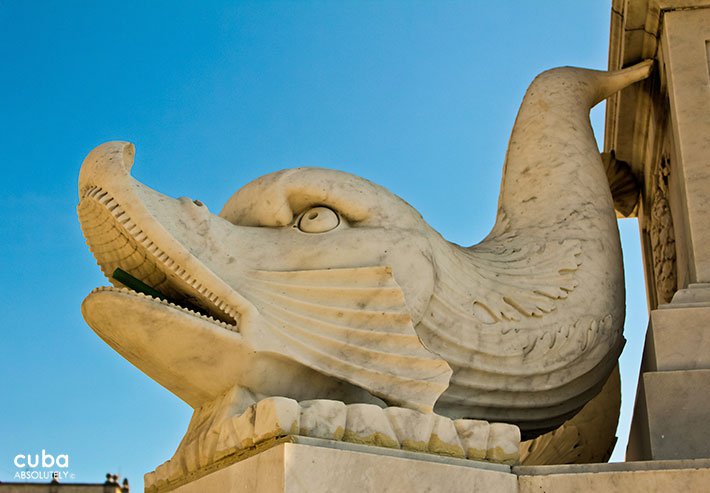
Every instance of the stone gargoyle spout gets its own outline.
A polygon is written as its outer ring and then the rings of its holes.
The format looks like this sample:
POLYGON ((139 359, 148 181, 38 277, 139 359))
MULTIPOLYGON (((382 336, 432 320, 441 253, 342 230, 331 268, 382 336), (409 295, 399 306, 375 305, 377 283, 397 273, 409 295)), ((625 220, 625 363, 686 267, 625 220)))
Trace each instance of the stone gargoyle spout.
POLYGON ((529 436, 556 428, 595 396, 615 367, 623 345, 624 295, 621 251, 610 189, 589 121, 589 108, 613 93, 649 75, 649 62, 614 73, 564 67, 540 74, 529 87, 514 126, 505 163, 496 224, 484 241, 467 248, 446 241, 407 203, 380 186, 344 172, 314 168, 289 169, 266 175, 236 191, 217 216, 198 200, 167 197, 131 178, 135 147, 127 142, 109 142, 94 149, 84 161, 79 178, 79 219, 88 244, 102 270, 115 287, 96 288, 82 303, 83 316, 95 332, 119 353, 195 409, 212 409, 228 395, 235 396, 227 413, 242 412, 251 402, 277 395, 301 402, 317 399, 406 408, 453 419, 468 418, 515 424, 529 436))

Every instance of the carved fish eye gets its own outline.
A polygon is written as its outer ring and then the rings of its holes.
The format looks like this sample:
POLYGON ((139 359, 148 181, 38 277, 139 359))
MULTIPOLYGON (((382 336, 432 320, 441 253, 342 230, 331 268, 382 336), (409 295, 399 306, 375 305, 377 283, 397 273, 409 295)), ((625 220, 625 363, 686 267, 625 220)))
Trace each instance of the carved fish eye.
POLYGON ((317 206, 306 210, 301 216, 297 222, 297 227, 302 231, 308 233, 321 233, 333 230, 335 228, 340 224, 340 218, 336 212, 329 208, 321 206, 317 206))

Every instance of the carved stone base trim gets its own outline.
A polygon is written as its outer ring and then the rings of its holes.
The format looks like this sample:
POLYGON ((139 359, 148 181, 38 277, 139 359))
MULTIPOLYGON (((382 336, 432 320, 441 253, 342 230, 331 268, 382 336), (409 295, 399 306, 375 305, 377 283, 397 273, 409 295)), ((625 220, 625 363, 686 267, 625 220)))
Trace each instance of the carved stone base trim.
POLYGON ((671 308, 705 306, 710 306, 710 283, 696 283, 688 285, 688 288, 678 290, 673 297, 671 303, 662 305, 658 307, 664 309, 671 308))

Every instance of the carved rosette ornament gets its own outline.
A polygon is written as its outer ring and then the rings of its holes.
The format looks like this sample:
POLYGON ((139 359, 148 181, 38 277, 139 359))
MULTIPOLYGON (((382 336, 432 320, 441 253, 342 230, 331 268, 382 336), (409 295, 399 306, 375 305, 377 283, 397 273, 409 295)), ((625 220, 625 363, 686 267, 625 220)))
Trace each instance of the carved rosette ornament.
MULTIPOLYGON (((464 247, 445 241, 411 206, 382 187, 344 172, 314 168, 284 170, 261 177, 237 191, 216 216, 200 200, 170 198, 136 181, 130 174, 135 150, 128 142, 111 142, 94 149, 84 161, 79 178, 79 218, 89 247, 113 287, 96 288, 82 303, 83 316, 96 333, 123 356, 195 409, 191 424, 173 459, 146 481, 173 481, 282 436, 304 435, 508 463, 517 461, 521 433, 528 439, 559 428, 599 393, 615 367, 623 346, 624 292, 620 245, 612 196, 589 120, 589 108, 617 91, 648 76, 651 64, 646 62, 614 73, 566 67, 546 71, 534 80, 524 97, 511 137, 504 169, 497 220, 492 232, 476 246, 464 247)), ((593 401, 614 407, 613 398, 593 401)), ((554 461, 569 453, 561 448, 554 461)))
POLYGON ((676 255, 674 227, 668 199, 668 185, 670 173, 670 160, 664 155, 657 168, 654 187, 651 200, 651 208, 647 227, 650 237, 656 295, 659 304, 669 303, 677 289, 676 255))

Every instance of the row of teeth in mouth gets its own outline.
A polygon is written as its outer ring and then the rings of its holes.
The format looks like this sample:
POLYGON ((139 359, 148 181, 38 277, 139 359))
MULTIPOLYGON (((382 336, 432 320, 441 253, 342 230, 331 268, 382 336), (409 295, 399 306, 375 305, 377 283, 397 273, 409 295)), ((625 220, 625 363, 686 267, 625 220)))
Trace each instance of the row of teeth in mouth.
MULTIPOLYGON (((118 226, 124 229, 130 237, 138 243, 165 267, 190 286, 202 296, 210 301, 214 306, 234 323, 229 325, 233 328, 237 325, 238 313, 224 301, 205 287, 157 246, 153 242, 129 216, 120 206, 116 200, 106 191, 99 187, 92 187, 87 189, 83 195, 84 199, 92 199, 100 204, 112 214, 118 226)), ((194 313, 192 310, 170 303, 170 304, 194 313)), ((87 241, 90 250, 94 251, 93 245, 87 241)), ((214 319, 213 317, 206 316, 204 317, 214 319)))
POLYGON ((163 299, 159 298, 124 287, 119 287, 101 286, 92 290, 91 294, 102 292, 117 292, 148 299, 154 302, 177 309, 190 314, 199 318, 207 320, 229 330, 236 331, 236 327, 213 317, 190 309, 163 299))

